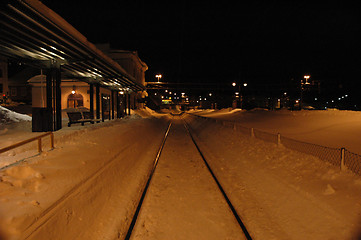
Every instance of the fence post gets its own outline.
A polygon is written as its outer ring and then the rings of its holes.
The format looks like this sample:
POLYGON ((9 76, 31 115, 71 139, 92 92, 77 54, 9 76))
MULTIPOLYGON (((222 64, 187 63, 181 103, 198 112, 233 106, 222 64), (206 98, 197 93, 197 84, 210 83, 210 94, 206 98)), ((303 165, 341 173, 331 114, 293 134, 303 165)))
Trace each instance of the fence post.
POLYGON ((42 142, 40 137, 38 140, 38 152, 41 153, 42 151, 42 142))
POLYGON ((346 170, 347 166, 346 168, 345 161, 345 148, 341 148, 341 165, 340 167, 342 171, 346 170))
POLYGON ((277 142, 280 147, 281 144, 281 135, 279 132, 277 135, 277 142))
POLYGON ((254 128, 251 128, 251 137, 255 137, 254 132, 254 128))

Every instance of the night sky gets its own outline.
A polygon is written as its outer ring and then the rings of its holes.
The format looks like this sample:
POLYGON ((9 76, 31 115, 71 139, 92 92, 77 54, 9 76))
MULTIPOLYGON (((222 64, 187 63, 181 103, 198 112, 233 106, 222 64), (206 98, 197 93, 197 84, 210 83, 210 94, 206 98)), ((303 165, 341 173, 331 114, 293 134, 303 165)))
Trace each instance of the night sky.
POLYGON ((155 74, 163 74, 163 81, 174 82, 222 82, 226 84, 236 81, 252 84, 267 83, 285 83, 303 78, 304 74, 309 74, 313 80, 320 80, 324 86, 334 86, 345 89, 351 89, 360 85, 361 49, 360 33, 361 29, 361 12, 359 7, 342 1, 324 4, 299 1, 250 1, 244 4, 233 1, 167 1, 163 2, 134 0, 128 1, 101 1, 65 0, 59 1, 43 0, 42 2, 60 15, 77 29, 93 43, 102 43, 109 42, 113 48, 137 50, 141 58, 149 67, 146 77, 148 81, 155 81, 155 74))

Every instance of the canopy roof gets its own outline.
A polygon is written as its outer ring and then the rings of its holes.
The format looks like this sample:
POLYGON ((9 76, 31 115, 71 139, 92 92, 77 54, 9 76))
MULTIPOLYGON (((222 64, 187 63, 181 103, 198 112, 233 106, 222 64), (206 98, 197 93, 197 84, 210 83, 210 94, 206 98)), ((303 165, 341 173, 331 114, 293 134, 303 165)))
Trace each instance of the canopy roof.
POLYGON ((144 90, 146 88, 138 82, 130 75, 116 62, 110 58, 92 44, 80 33, 60 16, 37 0, 2 0, 0 3, 0 54, 11 59, 22 61, 32 65, 41 67, 53 64, 60 64, 61 68, 68 77, 77 78, 86 82, 95 82, 112 89, 117 90, 128 88, 134 91, 144 90))

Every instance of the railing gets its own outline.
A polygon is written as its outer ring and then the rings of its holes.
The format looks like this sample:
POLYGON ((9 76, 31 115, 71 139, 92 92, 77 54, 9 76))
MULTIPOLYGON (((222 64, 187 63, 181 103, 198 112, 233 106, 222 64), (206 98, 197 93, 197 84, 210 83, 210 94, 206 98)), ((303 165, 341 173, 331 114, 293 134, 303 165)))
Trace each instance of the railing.
POLYGON ((13 149, 19 147, 23 145, 34 141, 38 141, 37 148, 38 152, 41 153, 42 151, 42 138, 48 136, 50 136, 50 143, 51 149, 54 149, 54 136, 52 132, 50 132, 43 134, 23 141, 22 141, 4 148, 0 149, 0 154, 13 149))
MULTIPOLYGON (((221 124, 224 126, 232 128, 242 133, 247 136, 254 137, 261 140, 274 143, 280 145, 282 145, 287 148, 297 151, 315 156, 324 161, 326 161, 336 166, 338 166, 343 170, 348 169, 358 175, 361 175, 361 155, 351 152, 344 148, 332 148, 315 144, 304 142, 289 138, 281 136, 281 134, 275 134, 262 131, 252 128, 242 126, 239 122, 231 121, 227 121, 216 119, 209 118, 209 119, 221 124)), ((195 114, 191 114, 192 116, 199 117, 203 119, 207 118, 202 116, 198 116, 195 114)))

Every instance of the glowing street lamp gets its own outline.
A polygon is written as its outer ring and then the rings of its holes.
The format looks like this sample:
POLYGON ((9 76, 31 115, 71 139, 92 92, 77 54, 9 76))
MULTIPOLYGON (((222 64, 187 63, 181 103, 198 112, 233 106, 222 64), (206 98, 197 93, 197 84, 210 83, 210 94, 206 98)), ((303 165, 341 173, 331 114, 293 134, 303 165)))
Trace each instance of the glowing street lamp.
POLYGON ((305 75, 304 77, 306 80, 305 84, 309 84, 308 79, 311 77, 309 75, 305 75))
POLYGON ((157 81, 160 82, 160 78, 162 78, 162 75, 161 74, 157 74, 155 77, 159 80, 157 81))
MULTIPOLYGON (((243 98, 241 90, 241 84, 238 84, 238 92, 235 93, 237 98, 238 98, 239 104, 242 109, 243 107, 243 98)), ((243 87, 245 88, 249 85, 247 83, 243 83, 243 87)), ((235 83, 234 81, 232 84, 233 87, 236 87, 237 85, 236 81, 235 83)))

